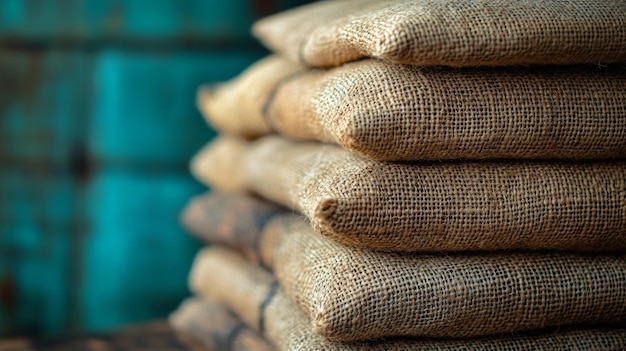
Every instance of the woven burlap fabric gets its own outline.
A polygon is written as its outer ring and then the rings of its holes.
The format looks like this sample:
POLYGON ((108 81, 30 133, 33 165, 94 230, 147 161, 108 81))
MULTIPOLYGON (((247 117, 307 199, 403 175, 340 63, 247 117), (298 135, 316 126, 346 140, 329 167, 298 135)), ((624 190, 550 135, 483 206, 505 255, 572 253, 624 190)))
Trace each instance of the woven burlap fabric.
MULTIPOLYGON (((476 162, 395 164, 366 160, 334 146, 315 143, 300 143, 269 135, 251 144, 245 151, 230 158, 231 166, 245 176, 244 189, 253 190, 264 197, 304 213, 320 233, 344 244, 391 251, 444 251, 522 249, 559 249, 581 251, 622 250, 626 247, 626 165, 623 161, 578 163, 551 162, 476 162)), ((215 157, 212 153, 231 152, 210 147, 196 157, 201 158, 215 157)), ((220 167, 211 167, 210 172, 220 172, 220 167)))
POLYGON ((253 32, 268 47, 306 65, 328 67, 367 57, 371 57, 400 63, 424 66, 433 65, 466 66, 501 66, 533 64, 564 64, 622 62, 626 60, 626 4, 623 0, 609 1, 577 0, 566 1, 536 0, 513 1, 507 0, 482 1, 478 0, 397 0, 375 1, 344 0, 340 1, 325 1, 281 13, 261 20, 254 25, 253 32))
POLYGON ((207 144, 191 161, 190 166, 190 170, 193 176, 204 183, 212 185, 219 189, 226 191, 240 190, 246 188, 246 181, 244 175, 241 171, 239 165, 232 161, 241 155, 246 153, 249 146, 247 141, 235 136, 229 136, 216 138, 207 144), (219 173, 214 171, 215 168, 220 169, 219 173))
POLYGON ((208 117, 207 120, 215 129, 249 138, 269 133, 271 129, 263 119, 261 106, 267 101, 271 92, 271 87, 275 85, 286 76, 302 69, 297 64, 287 64, 282 60, 270 57, 261 61, 242 74, 240 79, 235 83, 200 87, 197 94, 197 105, 201 112, 208 117), (268 89, 259 89, 259 82, 263 83, 268 89), (246 99, 239 99, 245 94, 246 99), (239 113, 230 113, 237 110, 239 113))
POLYGON ((332 342, 317 334, 311 328, 309 322, 267 272, 246 262, 235 255, 222 249, 214 247, 201 252, 194 263, 191 279, 191 288, 199 294, 218 300, 245 320, 255 322, 249 326, 258 330, 280 350, 329 350, 451 350, 615 350, 626 348, 626 329, 566 329, 529 335, 519 334, 482 338, 451 340, 442 340, 410 338, 386 339, 382 341, 356 342, 350 343, 332 342))
MULTIPOLYGON (((189 231, 206 242, 224 245, 244 253, 247 259, 255 263, 260 263, 259 254, 263 240, 263 233, 265 226, 277 217, 288 216, 294 219, 302 218, 301 216, 249 194, 215 192, 192 198, 186 206, 182 214, 182 222, 189 231)), ((615 250, 619 249, 624 250, 623 245, 612 248, 615 250)))
POLYGON ((193 197, 186 206, 181 215, 181 221, 190 232, 211 243, 224 245, 239 251, 246 259, 255 263, 260 263, 258 252, 260 234, 268 221, 279 215, 283 215, 290 212, 283 208, 248 194, 211 192, 202 196, 193 197))
POLYGON ((206 94, 202 100, 206 106, 218 104, 229 107, 207 113, 207 119, 215 120, 232 119, 232 123, 240 123, 239 130, 264 123, 262 113, 274 130, 293 138, 332 142, 368 158, 379 160, 433 160, 514 158, 535 159, 539 158, 584 159, 626 157, 626 69, 622 67, 581 67, 476 68, 472 69, 426 68, 386 63, 374 60, 363 60, 326 71, 317 70, 293 72, 293 64, 277 57, 271 57, 254 66, 213 94, 206 94), (273 74, 280 76, 275 79, 256 78, 273 74), (257 99, 259 95, 267 96, 267 100, 257 99))
POLYGON ((169 321, 173 328, 188 335, 200 341, 211 351, 227 350, 232 351, 270 351, 275 349, 255 332, 240 321, 238 317, 221 304, 209 298, 202 298, 196 297, 185 300, 178 309, 170 315, 169 321))
POLYGON ((273 219, 264 230, 259 249, 264 265, 271 268, 283 287, 300 307, 309 315, 317 332, 333 340, 348 341, 397 335, 410 335, 436 337, 463 337, 505 333, 581 323, 615 322, 626 320, 626 258, 607 256, 588 257, 570 254, 518 254, 416 255, 385 253, 343 246, 319 235, 303 220, 293 217, 273 219))
MULTIPOLYGON (((410 335, 444 337, 459 337, 503 333, 580 323, 620 321, 626 319, 626 258, 622 256, 582 256, 570 254, 476 254, 455 256, 394 254, 347 247, 319 235, 307 222, 295 215, 276 215, 265 223, 264 229, 252 229, 247 237, 216 215, 204 220, 192 215, 186 215, 186 224, 198 233, 200 221, 204 223, 201 236, 212 243, 224 243, 248 252, 256 252, 254 260, 273 270, 281 285, 310 317, 318 333, 336 340, 349 341, 397 335, 410 335)), ((237 213, 244 198, 225 199, 224 194, 206 197, 187 210, 204 205, 204 213, 212 211, 213 205, 223 206, 223 211, 237 213)), ((250 210, 250 215, 240 215, 242 228, 261 223, 250 210)), ((247 207, 254 208, 252 200, 247 207)))

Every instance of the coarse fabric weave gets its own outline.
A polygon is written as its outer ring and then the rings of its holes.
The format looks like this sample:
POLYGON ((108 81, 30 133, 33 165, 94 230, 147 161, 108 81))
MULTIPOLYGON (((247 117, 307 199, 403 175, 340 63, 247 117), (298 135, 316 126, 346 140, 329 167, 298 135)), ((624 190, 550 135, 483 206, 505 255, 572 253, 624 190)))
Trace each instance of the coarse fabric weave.
MULTIPOLYGON (((241 148, 241 154, 232 156, 229 167, 245 176, 245 187, 267 198, 305 214, 320 233, 344 244, 390 251, 445 251, 523 249, 558 249, 580 251, 623 250, 626 245, 626 162, 460 162, 450 163, 428 162, 405 164, 388 163, 367 160, 332 145, 293 142, 276 136, 267 136, 241 148)), ((198 158, 210 158, 217 154, 232 154, 230 150, 218 144, 215 148, 208 147, 198 158)), ((208 172, 221 172, 220 167, 211 167, 208 172)))
POLYGON ((246 185, 245 175, 240 172, 240 168, 234 160, 245 152, 248 148, 248 142, 241 138, 234 136, 216 138, 201 150, 198 153, 191 161, 190 166, 190 171, 198 180, 216 187, 224 191, 231 191, 244 189, 246 185), (213 171, 213 167, 219 169, 219 172, 213 171), (216 149, 221 151, 217 153, 211 151, 216 149))
POLYGON ((403 0, 334 0, 315 3, 262 19, 254 25, 253 32, 269 48, 303 64, 322 67, 335 66, 365 57, 371 57, 400 63, 424 66, 431 65, 468 66, 501 66, 535 64, 564 64, 626 62, 626 2, 622 0, 603 1, 587 0, 403 0))
POLYGON ((208 243, 227 247, 239 252, 249 261, 258 265, 263 265, 260 254, 263 241, 263 232, 267 224, 278 217, 289 215, 299 218, 299 216, 259 198, 239 193, 228 193, 213 191, 201 196, 193 197, 184 208, 181 215, 181 222, 189 232, 208 243))
POLYGON ((270 128, 262 117, 262 107, 268 99, 271 91, 258 88, 259 84, 267 86, 275 86, 286 76, 303 69, 295 64, 285 64, 283 60, 269 57, 256 64, 264 69, 258 69, 254 66, 243 72, 240 79, 233 83, 208 86, 201 86, 197 95, 197 104, 200 111, 206 116, 208 121, 215 129, 247 138, 252 138, 271 132, 270 128), (206 96, 215 96, 215 99, 207 100, 206 96), (245 95, 245 99, 240 98, 245 95))
POLYGON ((292 138, 332 142, 365 157, 378 160, 434 160, 511 158, 524 159, 593 159, 626 157, 626 67, 537 67, 453 69, 449 68, 425 68, 367 60, 352 63, 330 70, 297 70, 292 63, 279 57, 269 57, 250 68, 239 77, 212 92, 200 93, 199 102, 208 120, 219 129, 223 119, 238 124, 237 128, 220 129, 230 133, 239 130, 241 135, 260 134, 257 125, 264 125, 292 138), (271 75, 278 75, 271 79, 263 78, 271 75))
POLYGON ((268 222, 277 216, 289 214, 289 210, 248 194, 229 192, 215 192, 193 197, 186 206, 181 215, 181 221, 190 232, 213 244, 219 244, 236 250, 248 260, 256 264, 260 264, 259 249, 261 233, 268 222))
POLYGON ((311 328, 305 316, 301 314, 291 300, 276 283, 271 274, 246 262, 239 257, 223 249, 214 247, 200 253, 194 263, 190 282, 192 290, 199 294, 217 300, 231 309, 250 326, 258 331, 274 344, 278 349, 283 351, 308 350, 314 351, 323 350, 331 351, 338 350, 433 350, 437 351, 486 350, 524 351, 533 350, 620 350, 626 347, 626 329, 565 329, 528 335, 518 333, 510 335, 482 338, 452 340, 448 339, 388 338, 384 340, 352 343, 333 342, 315 333, 311 328))
POLYGON ((196 297, 185 300, 169 318, 169 322, 175 330, 185 333, 202 342, 209 351, 218 351, 222 350, 235 351, 269 351, 276 350, 254 331, 240 321, 238 317, 221 304, 207 297, 202 298, 196 297))
MULTIPOLYGON (((226 193, 216 191, 192 198, 186 206, 182 214, 182 223, 192 233, 207 242, 227 246, 243 253, 246 259, 257 264, 261 262, 259 255, 261 249, 263 233, 265 226, 277 217, 286 216, 296 219, 301 218, 300 214, 295 214, 283 208, 270 203, 265 200, 247 194, 230 192, 226 193)), ((618 249, 625 249, 622 244, 618 249)))

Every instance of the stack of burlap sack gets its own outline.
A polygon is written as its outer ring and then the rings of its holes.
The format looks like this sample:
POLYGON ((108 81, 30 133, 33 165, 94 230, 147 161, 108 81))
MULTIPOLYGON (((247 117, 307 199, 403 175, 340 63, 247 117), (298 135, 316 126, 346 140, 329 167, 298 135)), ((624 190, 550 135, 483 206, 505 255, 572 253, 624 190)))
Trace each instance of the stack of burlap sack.
POLYGON ((192 173, 218 192, 194 198, 184 211, 183 220, 190 231, 214 245, 198 254, 189 281, 196 298, 188 300, 170 317, 174 326, 197 336, 216 349, 264 350, 626 350, 626 65, 626 1, 464 0, 343 0, 316 3, 261 20, 253 31, 276 54, 257 63, 229 83, 199 90, 199 105, 211 125, 223 133, 192 160, 192 173))

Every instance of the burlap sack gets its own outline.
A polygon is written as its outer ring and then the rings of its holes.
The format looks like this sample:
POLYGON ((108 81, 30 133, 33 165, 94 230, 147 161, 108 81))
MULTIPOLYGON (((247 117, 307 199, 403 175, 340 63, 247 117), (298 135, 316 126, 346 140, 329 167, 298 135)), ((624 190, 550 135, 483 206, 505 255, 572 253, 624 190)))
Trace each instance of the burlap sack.
POLYGON ((240 252, 247 260, 257 264, 261 263, 259 256, 260 234, 267 223, 276 216, 288 214, 288 210, 250 195, 235 193, 225 193, 214 192, 201 196, 197 196, 191 199, 183 211, 181 217, 182 223, 190 232, 211 243, 223 245, 240 252))
MULTIPOLYGON (((592 257, 569 254, 479 254, 450 256, 394 254, 347 247, 333 242, 319 235, 304 221, 292 215, 271 219, 262 232, 254 231, 245 239, 229 235, 218 238, 234 247, 240 247, 249 243, 245 250, 257 253, 255 260, 274 271, 279 282, 301 308, 308 313, 317 332, 335 340, 348 341, 397 335, 409 335, 443 337, 461 337, 512 332, 573 324, 626 320, 626 260, 624 256, 600 256, 592 257)), ((211 243, 216 236, 209 226, 204 228, 202 236, 211 243)))
POLYGON ((263 265, 260 255, 262 240, 261 234, 268 223, 277 217, 289 214, 289 211, 279 207, 259 198, 245 194, 235 193, 223 193, 214 191, 205 195, 193 197, 185 207, 181 215, 181 222, 187 230, 199 238, 211 244, 218 244, 239 252, 249 261, 258 265, 263 265))
POLYGON ((216 138, 208 144, 191 160, 190 167, 191 174, 199 180, 206 184, 210 184, 219 189, 227 191, 244 189, 247 185, 244 175, 240 170, 240 166, 232 161, 241 155, 246 153, 249 147, 248 142, 243 139, 233 136, 216 138), (219 173, 215 171, 214 168, 219 169, 219 173))
POLYGON ((316 66, 335 66, 365 57, 373 57, 394 62, 419 65, 482 66, 503 66, 525 64, 560 64, 626 62, 626 4, 623 0, 605 1, 583 0, 558 1, 546 0, 523 0, 519 1, 501 0, 484 1, 478 0, 350 0, 334 1, 316 3, 272 16, 256 23, 252 31, 269 48, 307 65, 316 66))
POLYGON ((197 293, 218 300, 239 315, 250 326, 259 331, 279 349, 284 351, 301 350, 319 351, 352 350, 433 350, 437 351, 468 350, 505 350, 510 351, 521 350, 620 350, 626 348, 626 329, 564 329, 530 335, 518 334, 494 337, 452 340, 442 340, 410 338, 401 338, 364 342, 343 343, 330 341, 314 333, 306 319, 268 273, 247 263, 240 258, 222 249, 212 248, 200 253, 194 264, 191 279, 191 286, 197 293))
POLYGON ((550 67, 458 69, 438 68, 424 68, 366 60, 348 64, 328 71, 297 71, 293 64, 277 57, 270 57, 253 66, 236 79, 211 93, 200 93, 199 102, 208 120, 219 129, 222 119, 239 126, 223 131, 259 135, 257 125, 264 125, 293 138, 332 142, 368 158, 380 160, 426 160, 515 158, 534 159, 588 159, 626 157, 626 69, 622 67, 550 67))
MULTIPOLYGON (((278 137, 268 136, 250 144, 240 155, 232 154, 231 167, 244 175, 246 187, 269 199, 304 213, 320 233, 344 244, 376 249, 398 251, 444 251, 522 249, 559 249, 580 251, 623 250, 626 246, 626 162, 591 162, 587 163, 545 162, 474 162, 395 164, 366 160, 331 145, 292 142, 278 137)), ((197 158, 212 158, 216 154, 231 152, 222 148, 208 148, 197 158)), ((210 172, 221 172, 220 167, 211 167, 210 172)))
POLYGON ((270 57, 261 61, 241 74, 241 78, 236 81, 218 86, 203 86, 198 90, 197 103, 199 109, 206 116, 209 123, 217 130, 245 137, 256 137, 268 133, 272 130, 262 118, 262 107, 268 100, 272 89, 259 89, 259 84, 269 87, 276 86, 285 77, 302 70, 298 65, 287 63, 280 59, 270 57), (208 96, 215 97, 207 100, 208 96), (245 95, 245 99, 240 98, 245 95))
POLYGON ((173 328, 180 332, 187 334, 202 342, 205 347, 212 351, 226 350, 233 351, 270 351, 275 349, 255 332, 246 325, 239 321, 238 317, 231 312, 225 307, 210 298, 202 298, 196 297, 185 300, 174 313, 170 314, 169 321, 173 328))

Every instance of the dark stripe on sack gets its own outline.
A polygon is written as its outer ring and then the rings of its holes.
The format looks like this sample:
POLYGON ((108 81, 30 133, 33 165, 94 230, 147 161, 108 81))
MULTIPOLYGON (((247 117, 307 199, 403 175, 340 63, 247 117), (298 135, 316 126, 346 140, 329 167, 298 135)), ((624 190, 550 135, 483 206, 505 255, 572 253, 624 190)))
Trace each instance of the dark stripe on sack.
POLYGON ((265 310, 267 306, 275 295, 279 287, 278 281, 274 281, 270 286, 270 288, 267 294, 263 300, 259 308, 259 321, 258 325, 260 334, 263 335, 265 334, 265 320, 264 316, 265 314, 265 310))
POLYGON ((264 262, 263 256, 261 250, 261 245, 263 241, 263 237, 265 232, 265 227, 272 219, 278 215, 277 211, 272 213, 265 215, 261 217, 257 220, 258 227, 258 231, 252 240, 252 250, 256 255, 258 259, 259 264, 264 268, 269 270, 273 270, 264 262))
POLYGON ((239 333, 241 331, 247 326, 242 323, 239 323, 233 327, 228 333, 225 339, 224 349, 227 350, 233 350, 233 344, 236 337, 239 333))
POLYGON ((287 82, 307 72, 306 70, 301 70, 286 76, 276 83, 276 84, 269 93, 265 103, 263 104, 262 109, 262 116, 265 121, 272 131, 277 132, 277 131, 273 124, 272 120, 269 116, 269 110, 273 101, 281 86, 287 82))

